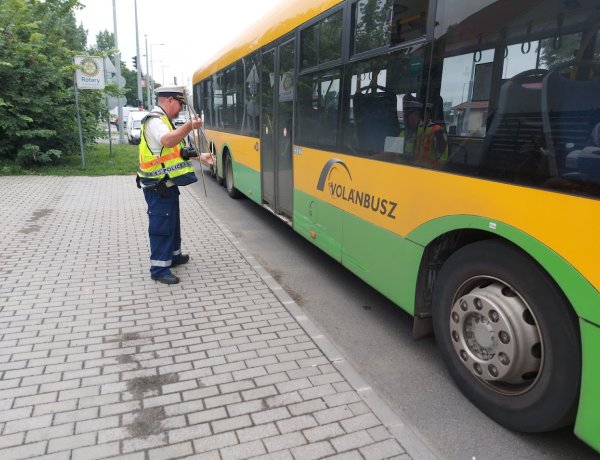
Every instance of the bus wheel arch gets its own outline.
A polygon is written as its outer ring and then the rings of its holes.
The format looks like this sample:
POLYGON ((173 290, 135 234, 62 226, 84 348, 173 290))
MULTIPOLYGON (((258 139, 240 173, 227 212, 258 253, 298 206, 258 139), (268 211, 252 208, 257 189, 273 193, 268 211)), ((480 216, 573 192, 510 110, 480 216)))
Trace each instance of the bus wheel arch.
POLYGON ((437 344, 450 373, 465 396, 490 417, 507 428, 529 432, 545 431, 561 427, 573 421, 578 401, 581 370, 581 352, 577 317, 561 290, 537 262, 514 244, 500 238, 485 238, 486 232, 468 230, 445 236, 429 250, 438 252, 440 263, 429 270, 428 278, 433 280, 430 295, 432 320, 437 344))
POLYGON ((216 156, 217 156, 215 164, 215 178, 218 185, 224 185, 224 178, 225 176, 223 171, 224 165, 224 151, 221 155, 221 162, 219 162, 219 157, 217 147, 215 143, 211 143, 211 151, 215 152, 216 156), (219 164, 222 166, 219 168, 219 164))
POLYGON ((462 247, 477 241, 489 239, 497 236, 482 230, 472 229, 460 229, 443 233, 426 245, 420 265, 417 280, 414 313, 414 320, 413 335, 417 339, 432 335, 433 331, 431 318, 433 289, 440 269, 447 259, 456 251, 462 247))
POLYGON ((232 198, 236 199, 241 197, 242 195, 236 187, 234 181, 233 161, 232 156, 228 149, 225 149, 223 153, 223 173, 225 185, 228 195, 232 198))
MULTIPOLYGON (((216 160, 214 163, 209 166, 209 170, 211 177, 218 178, 217 164, 216 160)), ((209 152, 214 156, 216 156, 216 145, 211 141, 208 146, 209 148, 209 152)))

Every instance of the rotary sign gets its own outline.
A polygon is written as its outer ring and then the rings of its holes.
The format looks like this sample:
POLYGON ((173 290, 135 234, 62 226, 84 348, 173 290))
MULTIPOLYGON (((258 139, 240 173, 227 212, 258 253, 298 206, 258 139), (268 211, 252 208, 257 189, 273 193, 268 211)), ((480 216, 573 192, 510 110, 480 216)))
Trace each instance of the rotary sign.
POLYGON ((105 85, 104 66, 104 62, 102 57, 92 56, 75 56, 75 64, 79 67, 76 71, 76 84, 79 89, 104 89, 105 85))

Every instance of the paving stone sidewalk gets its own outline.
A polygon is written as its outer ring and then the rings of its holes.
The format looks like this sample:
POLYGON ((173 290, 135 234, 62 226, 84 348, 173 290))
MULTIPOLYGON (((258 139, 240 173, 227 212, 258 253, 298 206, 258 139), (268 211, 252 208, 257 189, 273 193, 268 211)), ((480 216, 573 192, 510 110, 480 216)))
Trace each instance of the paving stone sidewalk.
POLYGON ((417 436, 385 405, 262 267, 209 212, 191 186, 181 190, 183 249, 192 256, 189 264, 173 269, 183 282, 169 287, 149 279, 147 223, 144 198, 131 177, 0 177, 0 216, 5 231, 0 246, 0 459, 37 458, 81 460, 105 458, 148 459, 186 458, 209 459, 376 459, 389 458, 422 460, 436 458, 417 436))

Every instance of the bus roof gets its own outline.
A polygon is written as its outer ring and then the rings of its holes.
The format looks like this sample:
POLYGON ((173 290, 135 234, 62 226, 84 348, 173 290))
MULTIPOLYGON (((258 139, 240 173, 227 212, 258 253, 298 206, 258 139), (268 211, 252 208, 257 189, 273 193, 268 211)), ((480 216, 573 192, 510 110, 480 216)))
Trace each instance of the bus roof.
POLYGON ((211 59, 196 70, 193 76, 193 83, 195 84, 215 72, 223 68, 255 50, 262 47, 293 30, 300 25, 330 8, 342 2, 344 0, 282 0, 279 4, 235 38, 211 59))

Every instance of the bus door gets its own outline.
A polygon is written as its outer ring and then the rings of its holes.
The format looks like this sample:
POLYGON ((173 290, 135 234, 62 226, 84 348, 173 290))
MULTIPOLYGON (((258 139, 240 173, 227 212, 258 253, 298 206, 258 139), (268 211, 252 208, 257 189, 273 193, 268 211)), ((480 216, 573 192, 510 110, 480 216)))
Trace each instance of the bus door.
POLYGON ((273 210, 276 214, 292 216, 293 181, 292 166, 292 140, 294 85, 294 39, 279 44, 272 48, 262 53, 261 78, 262 83, 261 112, 261 175, 263 203, 273 210))

